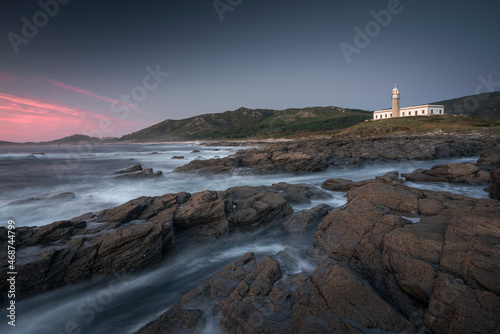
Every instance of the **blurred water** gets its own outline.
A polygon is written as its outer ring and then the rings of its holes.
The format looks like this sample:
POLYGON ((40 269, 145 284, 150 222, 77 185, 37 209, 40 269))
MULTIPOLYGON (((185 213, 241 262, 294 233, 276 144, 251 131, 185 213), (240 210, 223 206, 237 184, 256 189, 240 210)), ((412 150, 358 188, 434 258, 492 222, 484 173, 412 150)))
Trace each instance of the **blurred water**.
MULTIPOLYGON (((435 161, 411 161, 344 168, 331 168, 321 173, 307 174, 208 176, 172 174, 173 169, 199 157, 203 159, 228 156, 241 148, 229 147, 205 147, 197 145, 123 145, 95 146, 86 152, 73 146, 0 147, 0 218, 3 226, 12 218, 19 225, 42 225, 63 219, 68 219, 86 212, 116 206, 139 196, 151 196, 182 191, 222 190, 239 185, 270 185, 277 182, 306 183, 318 187, 328 178, 343 178, 359 181, 382 175, 389 171, 410 172, 418 168, 429 168, 437 163, 452 162, 475 162, 478 158, 469 158, 435 161), (127 168, 140 162, 143 167, 162 170, 166 176, 160 179, 138 180, 113 180, 113 172, 127 168), (34 197, 53 196, 64 192, 74 192, 77 199, 54 202, 38 202, 22 205, 7 205, 12 201, 34 197), (171 160, 174 155, 183 155, 185 160, 171 160)), ((17 320, 15 328, 8 326, 5 321, 0 322, 0 333, 132 333, 178 302, 181 296, 238 257, 252 251, 261 256, 274 254, 287 248, 297 263, 291 265, 290 273, 309 271, 314 268, 305 258, 305 250, 312 245, 312 234, 298 239, 290 239, 278 231, 261 230, 250 234, 233 233, 229 238, 205 246, 182 245, 174 257, 139 273, 96 280, 63 288, 19 301, 17 305, 17 320)), ((478 198, 487 197, 483 187, 453 184, 408 184, 416 187, 455 192, 478 198)), ((345 203, 344 192, 331 193, 335 196, 327 201, 314 201, 310 204, 295 206, 294 210, 305 209, 324 202, 338 208, 345 203)), ((217 319, 213 318, 206 332, 217 332, 217 319)))
POLYGON ((261 230, 251 233, 234 233, 228 238, 205 246, 184 245, 183 249, 178 250, 179 254, 159 265, 136 274, 120 275, 116 274, 112 277, 98 279, 88 282, 63 288, 16 302, 16 328, 7 325, 5 321, 0 322, 0 333, 52 334, 67 333, 133 333, 149 322, 155 319, 169 308, 176 304, 183 294, 210 277, 229 263, 245 253, 252 252, 259 256, 275 254, 289 247, 293 248, 297 257, 296 269, 305 267, 304 261, 305 249, 311 244, 311 236, 299 239, 288 238, 278 231, 261 230))
MULTIPOLYGON (((357 181, 376 177, 392 170, 403 172, 410 172, 417 168, 428 168, 440 162, 476 162, 474 158, 457 159, 442 161, 411 161, 344 168, 331 168, 324 172, 311 174, 289 174, 258 176, 246 175, 227 176, 223 175, 207 176, 179 174, 171 173, 175 168, 195 159, 206 159, 231 155, 241 148, 229 147, 206 147, 191 144, 175 145, 157 144, 159 145, 104 145, 88 148, 77 146, 38 146, 0 147, 0 220, 3 226, 10 219, 15 220, 18 226, 41 226, 55 221, 67 219, 89 212, 93 212, 119 205, 140 196, 154 196, 183 191, 194 193, 205 190, 223 190, 234 186, 249 185, 253 186, 268 185, 279 182, 298 183, 305 183, 319 187, 328 178, 345 178, 357 181), (163 171, 164 177, 152 179, 131 180, 113 179, 115 171, 125 169, 139 162, 143 167, 163 171), (46 201, 34 201, 20 205, 9 205, 12 201, 34 198, 51 197, 66 192, 76 193, 76 198, 72 200, 46 201), (182 160, 171 159, 174 156, 185 156, 182 160), (192 153, 193 149, 201 152, 192 153)), ((463 193, 473 197, 487 197, 486 193, 479 187, 459 185, 412 184, 412 186, 463 193)), ((340 206, 345 202, 342 196, 334 193, 335 197, 326 204, 340 206)), ((304 209, 311 205, 296 208, 304 209)))

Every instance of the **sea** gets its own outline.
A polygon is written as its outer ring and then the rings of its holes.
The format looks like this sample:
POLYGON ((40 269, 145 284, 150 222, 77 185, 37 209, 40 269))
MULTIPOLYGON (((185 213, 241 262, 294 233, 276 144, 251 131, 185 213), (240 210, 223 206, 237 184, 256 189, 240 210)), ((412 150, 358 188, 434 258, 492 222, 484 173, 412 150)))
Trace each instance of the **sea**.
MULTIPOLYGON (((9 220, 13 220, 17 226, 41 226, 119 205, 141 196, 155 196, 183 191, 194 193, 206 190, 224 190, 230 187, 248 185, 252 186, 271 185, 280 182, 308 184, 320 188, 322 182, 329 178, 341 178, 359 181, 380 176, 390 171, 410 172, 418 168, 428 168, 439 163, 476 162, 478 157, 425 161, 407 161, 347 167, 332 167, 321 173, 299 174, 251 175, 244 172, 231 175, 197 175, 172 173, 174 169, 196 159, 202 160, 231 156, 241 149, 252 147, 206 146, 200 143, 177 143, 169 144, 91 145, 86 146, 74 145, 44 146, 40 145, 0 146, 0 226, 7 226, 9 220), (163 177, 149 179, 116 179, 114 173, 140 163, 145 168, 162 171, 163 177), (71 197, 55 200, 42 200, 62 193, 74 193, 71 197)), ((229 237, 207 245, 182 245, 173 257, 138 273, 100 278, 29 297, 18 296, 16 307, 16 327, 7 325, 6 304, 0 307, 5 315, 0 318, 0 333, 35 333, 48 334, 71 333, 134 333, 177 303, 181 296, 243 254, 253 252, 259 256, 272 255, 282 251, 289 252, 296 263, 291 266, 291 273, 302 272, 310 273, 315 268, 307 256, 307 250, 312 246, 313 234, 298 239, 285 235, 278 230, 259 230, 251 233, 233 233, 229 237)), ((406 182, 409 186, 455 193, 477 198, 488 198, 483 186, 443 183, 416 183, 406 182)), ((345 192, 330 192, 334 197, 292 207, 297 211, 310 208, 323 202, 337 208, 346 203, 345 192)), ((218 333, 217 316, 206 310, 207 323, 204 333, 218 333)))

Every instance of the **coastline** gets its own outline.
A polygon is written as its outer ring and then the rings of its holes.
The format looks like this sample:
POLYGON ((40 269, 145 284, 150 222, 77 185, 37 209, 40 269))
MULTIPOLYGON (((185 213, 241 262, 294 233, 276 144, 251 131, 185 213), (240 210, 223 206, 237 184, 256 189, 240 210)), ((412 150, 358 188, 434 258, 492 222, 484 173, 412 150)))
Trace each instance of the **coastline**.
MULTIPOLYGON (((297 273, 288 250, 262 257, 248 252, 189 291, 168 311, 142 328, 138 333, 156 333, 159 327, 178 331, 180 326, 196 332, 207 326, 206 317, 221 318, 220 326, 230 332, 252 325, 244 315, 260 312, 251 305, 265 303, 270 311, 261 314, 265 327, 282 329, 308 326, 311 317, 318 317, 341 332, 353 330, 349 325, 353 321, 359 324, 358 329, 377 328, 381 330, 416 332, 423 330, 446 331, 449 327, 436 319, 444 316, 451 325, 469 329, 472 323, 449 316, 449 312, 462 312, 461 304, 472 307, 478 316, 493 321, 488 312, 475 306, 472 294, 488 295, 488 307, 498 307, 496 282, 500 277, 494 268, 499 262, 488 238, 500 238, 494 232, 500 210, 498 200, 477 199, 445 192, 419 189, 405 186, 397 172, 331 189, 346 192, 347 204, 337 208, 321 205, 328 194, 303 185, 276 184, 271 187, 233 187, 221 191, 183 192, 137 198, 120 206, 43 226, 19 228, 19 266, 29 280, 19 280, 19 287, 25 296, 33 295, 120 272, 121 275, 136 273, 184 254, 176 251, 176 245, 207 244, 232 238, 233 233, 284 233, 292 239, 314 234, 304 256, 310 267, 297 273), (480 232, 476 228, 490 231, 477 237, 472 244, 485 246, 491 265, 479 279, 449 259, 447 251, 441 251, 430 257, 420 253, 418 240, 425 239, 431 249, 444 249, 435 238, 467 257, 467 261, 479 261, 479 253, 466 253, 471 246, 457 241, 463 234, 480 232), (271 298, 275 293, 309 290, 315 297, 309 300, 305 296, 287 295, 294 305, 305 305, 306 315, 288 309, 283 300, 271 298), (356 305, 355 309, 339 309, 333 301, 339 297, 335 284, 352 288, 353 293, 343 296, 348 304, 356 305), (460 301, 441 314, 435 308, 449 292, 460 301), (412 250, 404 260, 398 256, 402 251, 395 235, 401 235, 412 250), (313 200, 319 205, 299 212, 292 209, 290 204, 313 200), (352 239, 363 231, 374 233, 375 240, 368 242, 352 239), (285 312, 287 319, 296 318, 298 325, 286 320, 274 324, 276 312, 285 312), (370 307, 383 304, 383 311, 376 323, 370 307), (403 278, 405 272, 421 266, 424 272, 414 272, 415 281, 403 278), (453 218, 457 214, 478 222, 464 228, 465 221, 453 218), (364 291, 367 303, 359 303, 356 291, 364 291), (337 246, 335 240, 345 240, 352 248, 337 246), (216 290, 217 299, 203 293, 207 289, 216 290), (243 292, 238 289, 244 281, 250 290, 243 292), (194 308, 185 306, 195 301, 203 301, 194 308), (232 296, 242 293, 242 299, 237 302, 232 296), (363 257, 353 257, 352 252, 360 252, 363 257), (220 286, 221 280, 232 284, 220 286), (460 295, 453 295, 453 289, 460 291, 460 295)), ((330 166, 358 166, 402 160, 408 161, 441 159, 482 155, 475 166, 482 171, 489 171, 500 156, 499 138, 475 133, 453 135, 437 133, 363 138, 329 138, 273 142, 261 147, 241 150, 229 157, 194 162, 195 166, 214 167, 203 174, 239 174, 242 169, 254 176, 279 173, 312 173, 325 170, 330 166)), ((179 168, 192 166, 192 162, 179 168)))

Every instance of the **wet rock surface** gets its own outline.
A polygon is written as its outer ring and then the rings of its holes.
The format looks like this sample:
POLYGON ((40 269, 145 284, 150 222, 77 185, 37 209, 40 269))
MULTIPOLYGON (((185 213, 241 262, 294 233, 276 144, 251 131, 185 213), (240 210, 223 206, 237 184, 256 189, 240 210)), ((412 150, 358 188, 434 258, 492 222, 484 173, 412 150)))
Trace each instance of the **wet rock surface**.
POLYGON ((319 139, 277 143, 260 148, 255 148, 239 151, 234 155, 220 159, 211 159, 202 161, 196 160, 192 161, 186 165, 176 168, 173 172, 182 173, 221 174, 245 173, 262 174, 289 173, 307 173, 324 171, 330 166, 347 166, 371 163, 380 163, 388 161, 417 159, 424 160, 478 155, 482 151, 495 147, 494 139, 471 136, 448 136, 416 135, 414 136, 358 138, 345 138, 319 139))
POLYGON ((443 192, 427 191, 407 187, 388 176, 351 188, 348 192, 348 204, 337 210, 330 211, 317 228, 309 259, 317 264, 312 272, 296 272, 282 254, 260 258, 251 253, 244 255, 189 292, 173 307, 141 329, 138 333, 199 333, 210 325, 224 333, 298 333, 437 332, 496 332, 500 330, 500 252, 498 248, 500 241, 500 202, 491 200, 470 198, 443 192))
POLYGON ((420 168, 410 173, 403 173, 402 175, 407 181, 422 182, 442 182, 463 183, 467 183, 473 185, 480 184, 488 184, 490 181, 490 176, 488 172, 484 170, 480 170, 477 166, 471 163, 456 163, 454 164, 441 164, 433 166, 430 170, 420 168))
POLYGON ((65 192, 57 195, 46 197, 29 198, 20 200, 18 200, 8 203, 8 205, 21 205, 34 203, 45 202, 49 203, 57 201, 67 200, 71 200, 76 198, 76 197, 75 193, 69 192, 65 192))
POLYGON ((117 171, 113 174, 123 174, 136 172, 144 170, 141 164, 137 164, 124 170, 117 171))
MULTIPOLYGON (((17 259, 16 267, 19 272, 28 273, 18 276, 17 289, 22 296, 38 293, 89 279, 93 277, 112 274, 116 272, 130 272, 139 270, 158 262, 170 255, 174 248, 176 239, 180 238, 187 243, 207 243, 226 236, 233 230, 252 231, 261 227, 278 227, 294 213, 286 199, 282 196, 299 189, 304 192, 304 201, 321 196, 332 196, 319 189, 302 185, 290 185, 282 183, 276 185, 263 187, 236 187, 223 191, 205 191, 195 194, 181 193, 152 197, 141 197, 130 201, 120 206, 95 213, 90 213, 65 221, 61 221, 41 227, 18 227, 16 238, 17 259)), ((309 218, 309 224, 317 225, 329 208, 323 208, 322 215, 315 212, 309 218)), ((0 247, 7 248, 7 232, 1 227, 0 247)), ((5 290, 7 281, 1 277, 0 289, 5 290)), ((5 251, 0 257, 3 263, 7 263, 7 255, 5 251)), ((2 272, 3 277, 7 271, 2 272)))
POLYGON ((152 168, 148 168, 137 172, 125 173, 121 175, 113 177, 116 179, 138 179, 153 178, 162 177, 163 175, 162 171, 160 171, 154 172, 152 168))

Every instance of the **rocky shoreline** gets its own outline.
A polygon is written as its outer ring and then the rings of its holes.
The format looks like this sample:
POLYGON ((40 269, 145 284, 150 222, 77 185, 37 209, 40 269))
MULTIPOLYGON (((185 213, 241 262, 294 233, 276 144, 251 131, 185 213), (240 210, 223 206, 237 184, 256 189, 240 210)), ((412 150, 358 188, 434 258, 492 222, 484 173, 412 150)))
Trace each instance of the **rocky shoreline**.
MULTIPOLYGON (((236 187, 221 191, 205 191, 194 194, 184 192, 153 197, 139 197, 120 206, 95 213, 89 213, 65 221, 61 221, 40 227, 19 227, 16 232, 17 248, 16 268, 21 272, 31 274, 18 276, 17 291, 22 296, 28 296, 105 275, 138 271, 171 256, 176 245, 176 238, 182 238, 184 243, 208 243, 227 236, 235 230, 250 231, 263 227, 269 228, 285 223, 289 233, 299 233, 306 230, 312 221, 318 223, 331 208, 325 205, 312 209, 309 217, 306 212, 295 213, 289 204, 304 204, 316 199, 328 199, 332 195, 319 189, 304 184, 292 185, 280 183, 273 186, 251 187, 236 187)), ((0 227, 0 247, 7 246, 7 234, 4 227, 0 227)), ((6 270, 0 276, 0 291, 7 290, 6 270)), ((0 259, 7 264, 7 254, 3 253, 0 259)), ((2 294, 0 298, 5 298, 7 294, 2 294)))
POLYGON ((496 136, 486 137, 479 135, 423 135, 401 136, 388 136, 365 138, 343 138, 307 139, 288 142, 280 142, 257 148, 242 150, 231 156, 221 159, 195 160, 174 170, 177 173, 224 174, 249 174, 306 173, 321 172, 332 166, 349 166, 403 160, 431 160, 479 155, 483 151, 497 146, 500 138, 496 136))
POLYGON ((364 333, 375 330, 389 332, 417 333, 446 332, 495 332, 500 330, 500 253, 497 246, 500 241, 500 202, 491 200, 480 200, 447 193, 412 189, 386 176, 351 189, 348 193, 348 203, 340 209, 332 211, 320 222, 309 257, 317 266, 312 273, 294 273, 290 268, 290 257, 284 251, 273 256, 258 258, 252 252, 244 255, 183 296, 179 303, 137 333, 200 333, 207 325, 207 319, 218 318, 221 332, 234 333, 364 333))
MULTIPOLYGON (((25 297, 102 276, 140 271, 177 254, 180 245, 201 244, 222 240, 238 230, 243 233, 264 229, 272 229, 299 238, 315 234, 305 260, 314 265, 310 271, 295 271, 296 256, 290 248, 271 256, 260 257, 251 252, 242 256, 190 291, 158 318, 141 328, 137 333, 201 333, 215 318, 217 328, 223 333, 357 333, 380 332, 423 333, 492 333, 500 331, 500 201, 500 148, 498 138, 470 136, 410 136, 361 139, 319 139, 278 143, 261 148, 243 150, 227 158, 192 162, 175 170, 181 173, 223 174, 242 173, 264 174, 319 172, 331 166, 352 165, 411 159, 423 160, 482 155, 476 164, 443 164, 401 175, 395 170, 375 179, 356 182, 340 179, 326 179, 321 188, 346 193, 347 203, 338 209, 322 204, 295 213, 291 205, 331 199, 331 193, 309 185, 280 183, 270 186, 229 188, 224 191, 182 192, 160 196, 137 198, 117 207, 40 227, 19 227, 16 232, 17 248, 18 294, 25 297), (488 190, 492 199, 477 199, 445 192, 417 189, 406 186, 401 176, 417 182, 458 182, 490 185, 488 190)), ((136 165, 130 169, 116 172, 120 175, 140 173, 143 166, 136 165)), ((0 247, 7 248, 6 228, 0 227, 0 247)), ((0 277, 0 291, 8 290, 4 269, 0 277)), ((8 260, 4 251, 0 257, 4 264, 8 260)))

